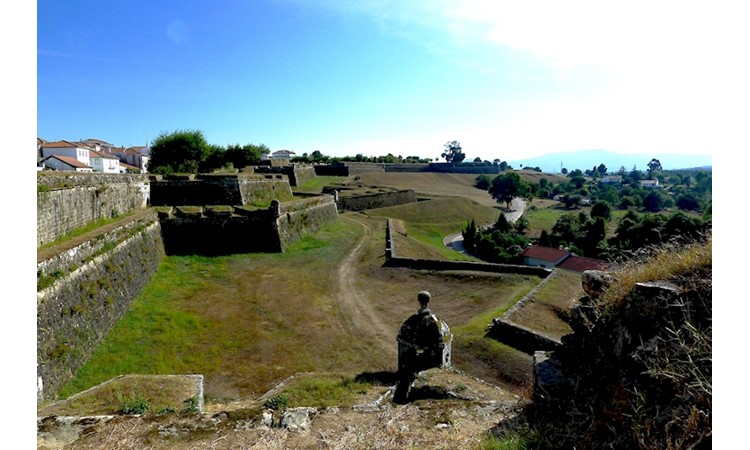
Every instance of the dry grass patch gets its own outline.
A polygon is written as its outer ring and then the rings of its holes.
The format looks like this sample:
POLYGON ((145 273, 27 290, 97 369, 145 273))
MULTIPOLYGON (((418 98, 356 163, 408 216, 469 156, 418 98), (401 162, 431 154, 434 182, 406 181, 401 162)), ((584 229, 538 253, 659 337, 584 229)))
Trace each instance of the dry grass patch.
POLYGON ((186 403, 197 397, 199 380, 192 376, 168 375, 127 375, 117 377, 91 389, 76 395, 64 401, 49 405, 37 412, 39 416, 63 415, 70 416, 86 416, 99 415, 130 414, 136 412, 138 408, 144 407, 143 413, 150 413, 177 412, 185 409, 186 403))
POLYGON ((629 261, 613 272, 617 280, 607 289, 601 299, 602 304, 618 303, 632 290, 636 283, 670 279, 674 276, 688 271, 697 267, 712 266, 712 238, 710 235, 705 243, 696 243, 683 247, 668 245, 663 246, 646 251, 644 257, 629 261))
POLYGON ((528 328, 558 339, 572 331, 568 324, 560 318, 560 314, 565 312, 579 299, 584 295, 581 283, 581 273, 557 269, 523 305, 507 317, 510 321, 528 328))

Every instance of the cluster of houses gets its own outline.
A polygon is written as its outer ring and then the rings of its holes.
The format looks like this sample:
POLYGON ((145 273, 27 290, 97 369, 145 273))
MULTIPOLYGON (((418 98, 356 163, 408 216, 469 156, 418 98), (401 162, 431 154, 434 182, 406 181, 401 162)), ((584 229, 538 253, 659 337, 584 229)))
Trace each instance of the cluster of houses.
MULTIPOLYGON (((601 178, 601 183, 606 184, 614 184, 619 185, 623 183, 623 175, 606 175, 601 178)), ((639 183, 642 188, 660 188, 661 186, 657 179, 647 179, 645 180, 640 180, 639 183)))
POLYGON ((132 147, 124 148, 115 146, 107 142, 96 139, 87 139, 83 141, 48 141, 37 137, 37 170, 50 170, 84 172, 117 173, 146 173, 150 154, 149 146, 132 147))
MULTIPOLYGON (((149 146, 123 147, 117 147, 105 141, 97 139, 88 139, 81 141, 70 141, 66 140, 50 141, 37 137, 37 170, 113 173, 147 173, 148 162, 150 157, 150 150, 149 146)), ((274 165, 287 165, 295 153, 289 150, 277 150, 270 155, 274 165)))

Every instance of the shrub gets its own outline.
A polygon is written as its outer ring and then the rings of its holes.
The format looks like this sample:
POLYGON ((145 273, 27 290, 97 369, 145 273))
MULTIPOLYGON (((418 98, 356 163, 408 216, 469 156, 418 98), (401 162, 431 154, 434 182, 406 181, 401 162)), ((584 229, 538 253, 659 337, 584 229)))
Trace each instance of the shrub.
POLYGON ((288 403, 288 396, 281 394, 272 397, 268 399, 264 402, 264 407, 275 410, 281 410, 285 409, 288 403))
POLYGON ((184 400, 183 403, 185 405, 181 412, 187 414, 194 414, 199 412, 199 402, 197 397, 193 396, 184 400))
POLYGON ((135 415, 142 414, 148 411, 150 407, 148 401, 145 397, 141 396, 135 396, 133 397, 127 397, 123 399, 122 404, 121 413, 127 415, 135 415))

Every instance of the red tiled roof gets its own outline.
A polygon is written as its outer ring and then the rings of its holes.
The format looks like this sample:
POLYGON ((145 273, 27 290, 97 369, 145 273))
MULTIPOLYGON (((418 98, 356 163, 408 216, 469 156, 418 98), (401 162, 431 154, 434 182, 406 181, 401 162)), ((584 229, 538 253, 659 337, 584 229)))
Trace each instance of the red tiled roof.
POLYGON ((552 262, 556 262, 570 254, 569 251, 548 247, 536 245, 529 246, 520 254, 523 257, 533 258, 552 262))
POLYGON ((110 159, 118 160, 120 159, 115 156, 111 155, 105 152, 98 152, 94 150, 90 150, 90 157, 92 158, 101 157, 99 158, 110 159))
POLYGON ((114 145, 105 141, 98 139, 93 138, 89 138, 85 140, 82 142, 89 144, 99 144, 100 146, 113 147, 114 147, 114 145))
POLYGON ((49 159, 54 158, 66 163, 72 167, 81 168, 92 168, 87 165, 80 162, 73 157, 56 155, 51 155, 44 159, 45 161, 49 159))
POLYGON ((607 261, 583 257, 575 255, 572 255, 556 267, 563 269, 570 270, 578 272, 582 272, 586 270, 605 270, 610 267, 611 264, 607 261))
POLYGON ((141 169, 138 167, 133 166, 123 162, 120 162, 120 167, 123 168, 128 169, 126 170, 136 171, 140 172, 141 169))
POLYGON ((43 142, 42 147, 45 148, 72 148, 81 147, 83 146, 64 140, 60 141, 48 142, 43 142))

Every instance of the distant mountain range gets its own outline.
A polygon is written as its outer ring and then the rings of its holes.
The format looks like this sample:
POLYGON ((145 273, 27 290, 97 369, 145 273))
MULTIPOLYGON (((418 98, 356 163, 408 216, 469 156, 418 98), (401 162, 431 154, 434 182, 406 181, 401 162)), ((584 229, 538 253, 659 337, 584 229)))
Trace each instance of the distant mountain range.
POLYGON ((712 157, 708 155, 676 154, 627 154, 617 153, 605 150, 582 150, 584 151, 556 153, 525 159, 507 161, 515 170, 526 166, 538 167, 547 173, 560 173, 561 165, 569 171, 576 169, 585 170, 590 169, 603 163, 607 168, 609 172, 617 172, 622 165, 630 172, 634 166, 641 171, 646 171, 648 163, 654 158, 659 160, 664 170, 687 169, 699 168, 710 170, 712 165, 712 157))

